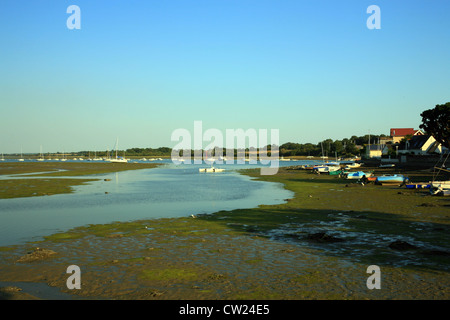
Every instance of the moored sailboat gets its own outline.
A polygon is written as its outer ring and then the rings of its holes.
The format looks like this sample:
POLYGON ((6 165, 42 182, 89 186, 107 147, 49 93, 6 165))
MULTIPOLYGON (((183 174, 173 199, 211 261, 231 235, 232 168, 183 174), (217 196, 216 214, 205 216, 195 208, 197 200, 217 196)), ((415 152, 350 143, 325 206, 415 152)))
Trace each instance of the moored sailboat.
POLYGON ((118 153, 118 139, 117 137, 116 144, 116 157, 112 159, 108 160, 113 163, 126 163, 129 161, 126 158, 118 156, 117 151, 118 153))

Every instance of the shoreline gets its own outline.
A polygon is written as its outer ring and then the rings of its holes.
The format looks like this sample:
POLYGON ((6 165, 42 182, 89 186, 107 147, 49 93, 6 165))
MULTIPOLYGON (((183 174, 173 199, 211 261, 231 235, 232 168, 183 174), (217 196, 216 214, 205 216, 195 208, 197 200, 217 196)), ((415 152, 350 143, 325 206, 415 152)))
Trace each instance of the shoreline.
MULTIPOLYGON (((60 276, 67 263, 80 265, 84 271, 82 291, 75 292, 75 298, 134 299, 184 299, 187 295, 195 299, 426 299, 446 299, 450 298, 448 274, 450 267, 448 253, 450 217, 447 198, 427 196, 424 190, 408 190, 394 186, 359 185, 332 176, 316 175, 286 167, 274 176, 259 176, 256 169, 240 170, 255 179, 282 183, 285 188, 294 192, 294 197, 283 204, 218 212, 193 218, 172 218, 100 225, 78 228, 48 237, 44 241, 26 246, 0 248, 0 281, 18 281, 43 282, 66 293, 74 294, 65 287, 66 276, 60 276), (372 291, 365 289, 366 267, 372 264, 380 264, 384 277, 384 290, 372 291), (54 256, 25 263, 16 263, 21 256, 34 253, 33 245, 57 252, 54 256), (396 239, 405 239, 416 248, 408 250, 395 250, 389 247, 396 239), (329 237, 313 238, 321 232, 329 237)), ((416 171, 417 179, 425 173, 416 171)), ((20 292, 8 298, 19 298, 20 292)))

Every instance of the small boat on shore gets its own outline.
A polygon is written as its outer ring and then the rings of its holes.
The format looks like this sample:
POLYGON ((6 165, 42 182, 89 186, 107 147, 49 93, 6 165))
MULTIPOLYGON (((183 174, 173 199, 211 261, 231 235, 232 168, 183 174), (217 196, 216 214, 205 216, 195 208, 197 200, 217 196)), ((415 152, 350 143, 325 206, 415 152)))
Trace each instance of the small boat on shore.
POLYGON ((430 193, 433 195, 446 196, 450 195, 450 180, 446 180, 448 181, 434 181, 430 182, 430 193))
POLYGON ((388 168, 395 167, 395 164, 382 164, 378 167, 381 168, 388 168))
POLYGON ((406 178, 402 175, 385 175, 383 176, 378 176, 375 182, 376 184, 385 185, 389 184, 392 185, 397 185, 397 184, 401 185, 409 178, 406 178))
POLYGON ((345 178, 348 179, 361 179, 365 177, 367 178, 372 176, 372 173, 366 173, 362 171, 359 171, 355 172, 350 172, 345 175, 345 178))
POLYGON ((410 184, 406 184, 406 188, 411 189, 415 189, 430 188, 431 186, 431 184, 427 183, 408 183, 410 184))
POLYGON ((361 166, 361 163, 356 163, 356 162, 354 163, 350 163, 345 165, 346 170, 347 169, 351 169, 358 168, 361 166))
POLYGON ((328 172, 329 175, 341 175, 347 173, 342 169, 338 169, 340 170, 332 171, 328 172))
POLYGON ((450 180, 446 181, 434 181, 430 182, 431 186, 431 187, 435 188, 439 188, 450 189, 450 180))
POLYGON ((318 173, 327 173, 340 170, 341 168, 339 164, 337 163, 326 163, 324 164, 315 166, 312 170, 318 173))

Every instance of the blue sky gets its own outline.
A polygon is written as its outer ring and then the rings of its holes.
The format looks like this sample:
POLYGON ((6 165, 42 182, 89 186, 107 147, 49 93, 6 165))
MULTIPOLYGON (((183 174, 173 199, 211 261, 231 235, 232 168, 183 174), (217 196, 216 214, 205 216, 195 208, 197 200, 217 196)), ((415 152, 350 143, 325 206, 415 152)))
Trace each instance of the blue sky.
POLYGON ((0 153, 39 152, 41 144, 45 152, 111 149, 119 137, 119 148, 174 146, 170 138, 174 129, 183 128, 193 131, 194 120, 203 120, 203 129, 279 129, 281 142, 316 143, 326 138, 339 139, 356 135, 389 133, 391 127, 418 127, 421 122, 420 112, 450 100, 450 0, 390 1, 373 0, 321 1, 279 0, 126 0, 43 0, 39 1, 3 0, 0 9, 0 153), (381 30, 369 30, 366 26, 367 8, 374 4, 381 8, 381 30), (73 4, 81 8, 81 30, 68 30, 66 8, 73 4))

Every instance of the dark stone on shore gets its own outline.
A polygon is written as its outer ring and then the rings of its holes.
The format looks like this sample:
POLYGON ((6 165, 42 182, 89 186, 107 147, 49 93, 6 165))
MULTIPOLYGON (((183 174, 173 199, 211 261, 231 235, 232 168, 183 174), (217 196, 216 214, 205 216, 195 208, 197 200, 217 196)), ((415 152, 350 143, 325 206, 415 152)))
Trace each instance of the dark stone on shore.
POLYGON ((406 242, 404 241, 398 240, 393 242, 388 246, 392 249, 401 251, 417 249, 417 247, 406 242))
POLYGON ((310 234, 306 237, 310 240, 312 240, 320 242, 328 243, 341 242, 345 240, 326 234, 325 232, 317 232, 319 233, 310 234))

